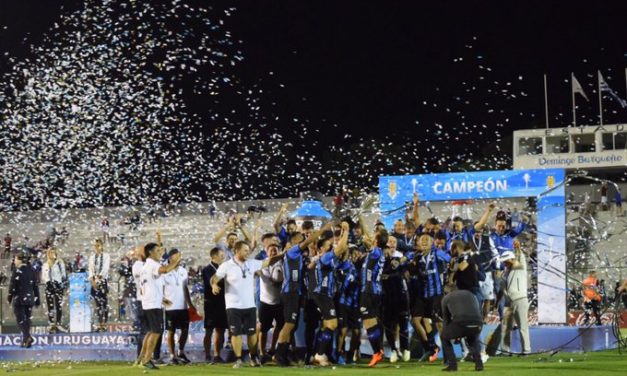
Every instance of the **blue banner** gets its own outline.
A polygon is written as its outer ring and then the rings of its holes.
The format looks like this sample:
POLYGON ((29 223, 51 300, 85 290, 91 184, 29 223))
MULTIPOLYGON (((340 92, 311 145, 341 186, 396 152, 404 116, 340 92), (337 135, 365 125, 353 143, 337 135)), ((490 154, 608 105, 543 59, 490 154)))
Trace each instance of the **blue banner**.
POLYGON ((537 197, 538 288, 538 314, 540 323, 566 323, 566 287, 565 180, 565 173, 563 169, 538 169, 536 170, 509 170, 416 175, 392 176, 383 176, 379 178, 379 191, 381 218, 387 229, 391 229, 395 221, 399 219, 404 220, 406 211, 410 208, 414 193, 418 193, 420 201, 490 200, 498 199, 528 197, 537 197))
POLYGON ((81 332, 91 332, 91 315, 92 315, 90 303, 91 293, 91 285, 88 279, 87 273, 72 273, 69 277, 69 302, 70 324, 70 332, 74 333, 81 332))

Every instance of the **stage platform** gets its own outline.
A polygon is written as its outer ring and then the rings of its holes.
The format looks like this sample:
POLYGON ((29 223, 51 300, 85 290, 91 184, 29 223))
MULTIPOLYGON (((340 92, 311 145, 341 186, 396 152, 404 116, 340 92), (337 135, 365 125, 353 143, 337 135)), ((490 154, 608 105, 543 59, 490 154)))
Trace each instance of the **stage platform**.
MULTIPOLYGON (((128 333, 69 333, 71 334, 34 335, 35 343, 31 349, 20 348, 21 337, 17 334, 0 334, 0 361, 57 361, 61 360, 84 361, 133 361, 136 357, 136 336, 128 333)), ((529 328, 533 353, 538 352, 549 351, 558 349, 563 352, 585 352, 616 348, 616 339, 610 326, 597 326, 589 327, 569 326, 557 327, 536 326, 529 328)), ((196 331, 190 334, 186 352, 191 360, 197 362, 204 361, 204 355, 202 346, 204 333, 196 331)), ((520 352, 519 332, 515 331, 513 336, 512 347, 513 352, 520 352)), ((496 325, 485 325, 481 336, 484 343, 496 325)), ((362 353, 369 355, 370 347, 366 339, 362 339, 362 353)), ((166 357, 167 347, 164 341, 162 348, 162 354, 166 357)))

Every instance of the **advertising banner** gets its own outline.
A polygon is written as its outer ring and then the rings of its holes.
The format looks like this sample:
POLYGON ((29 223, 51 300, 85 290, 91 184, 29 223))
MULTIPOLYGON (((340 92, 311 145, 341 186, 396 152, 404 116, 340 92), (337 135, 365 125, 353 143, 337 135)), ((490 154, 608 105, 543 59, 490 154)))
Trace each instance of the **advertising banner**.
POLYGON ((72 273, 69 278, 69 302, 70 324, 70 332, 75 333, 82 333, 91 332, 91 319, 92 315, 90 302, 91 296, 91 285, 88 280, 87 273, 72 273))

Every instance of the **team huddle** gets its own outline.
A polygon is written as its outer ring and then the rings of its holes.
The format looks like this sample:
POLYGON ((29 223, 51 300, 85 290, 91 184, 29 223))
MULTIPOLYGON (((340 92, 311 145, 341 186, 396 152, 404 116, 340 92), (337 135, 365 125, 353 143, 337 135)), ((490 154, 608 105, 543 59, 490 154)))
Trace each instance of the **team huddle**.
MULTIPOLYGON (((435 217, 420 223, 418 197, 414 196, 412 216, 396 222, 390 233, 378 222, 371 234, 362 219, 355 222, 348 218, 337 224, 330 222, 315 230, 312 221, 303 221, 299 227, 293 219, 283 223, 284 206, 275 222, 275 232, 260 236, 260 247, 256 246, 256 232, 251 236, 236 219, 230 219, 225 227, 216 237, 217 246, 210 250, 211 261, 202 271, 204 294, 205 357, 211 363, 223 362, 220 353, 228 330, 228 342, 235 356, 234 368, 242 368, 242 337, 246 335, 250 366, 260 366, 271 359, 279 366, 288 366, 302 359, 297 350, 294 333, 298 325, 304 325, 305 349, 304 363, 322 366, 353 363, 360 360, 362 327, 366 332, 373 354, 368 366, 373 367, 384 359, 383 344, 384 336, 391 349, 390 362, 409 361, 411 357, 409 329, 411 325, 423 349, 420 361, 436 361, 440 348, 434 339, 439 332, 448 370, 456 370, 456 365, 451 340, 460 339, 465 351, 474 362, 477 370, 481 370, 486 359, 480 352, 478 337, 485 313, 500 293, 505 295, 504 330, 511 329, 515 320, 521 331, 524 353, 530 352, 526 321, 526 260, 515 237, 528 225, 527 217, 514 227, 508 225, 504 212, 498 212, 493 230, 486 226, 495 205, 490 204, 479 220, 473 223, 456 216, 444 227, 435 217), (525 275, 523 299, 498 285, 504 282, 506 286, 521 268, 525 275), (239 240, 237 229, 242 231, 247 240, 239 240), (273 338, 267 340, 271 328, 273 338), (220 241, 226 234, 226 244, 220 241)), ((134 275, 137 268, 138 298, 141 305, 145 336, 137 363, 149 368, 156 368, 151 359, 154 348, 163 329, 163 310, 165 306, 169 348, 173 362, 187 362, 184 349, 189 323, 187 308, 192 306, 185 283, 187 277, 180 265, 180 251, 170 251, 166 265, 159 264, 164 252, 160 244, 150 243, 144 247, 145 263, 133 265, 134 275), (180 328, 179 351, 175 351, 173 332, 180 328)), ((509 337, 506 332, 502 348, 509 348, 509 337)))

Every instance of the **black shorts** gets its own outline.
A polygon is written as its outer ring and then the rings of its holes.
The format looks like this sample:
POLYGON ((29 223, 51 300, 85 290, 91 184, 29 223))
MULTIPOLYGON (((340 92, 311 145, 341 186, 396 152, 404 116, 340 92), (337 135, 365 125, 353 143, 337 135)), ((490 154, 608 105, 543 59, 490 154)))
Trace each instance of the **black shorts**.
POLYGON ((276 324, 275 330, 280 330, 283 326, 284 322, 283 315, 283 308, 281 304, 273 305, 267 304, 263 302, 260 302, 259 315, 259 322, 261 326, 261 331, 266 332, 273 327, 273 320, 276 324))
POLYGON ((254 335, 256 332, 256 308, 252 308, 244 309, 228 309, 226 310, 230 333, 235 336, 244 335, 254 335))
POLYGON ((441 316, 442 318, 441 307, 442 295, 438 295, 433 297, 427 298, 418 298, 412 309, 412 317, 419 317, 430 318, 433 320, 438 321, 442 321, 441 316))
POLYGON ((304 307, 304 322, 311 325, 316 325, 320 322, 321 316, 317 306, 313 299, 306 299, 304 307))
POLYGON ((179 329, 188 329, 190 324, 188 311, 186 309, 182 310, 166 310, 166 330, 173 331, 179 329))
POLYGON ((164 330, 163 309, 150 309, 148 310, 143 310, 145 321, 147 325, 147 332, 154 333, 162 334, 164 330))
POLYGON ((351 307, 344 305, 338 305, 338 310, 339 328, 347 328, 351 330, 357 329, 361 329, 361 321, 358 307, 351 307))
POLYGON ((297 293, 288 293, 284 294, 281 294, 281 306, 282 304, 284 322, 288 323, 293 324, 297 323, 300 309, 299 305, 300 297, 297 293))
POLYGON ((322 320, 331 320, 337 318, 337 313, 335 308, 335 304, 333 299, 327 296, 319 294, 314 294, 313 299, 321 314, 322 320))
POLYGON ((224 306, 220 305, 217 306, 210 301, 204 301, 204 328, 215 328, 224 329, 228 328, 228 322, 227 318, 226 309, 224 306))
POLYGON ((364 293, 360 297, 360 312, 362 320, 376 318, 380 317, 381 297, 380 295, 364 293))

